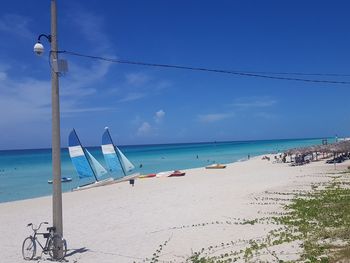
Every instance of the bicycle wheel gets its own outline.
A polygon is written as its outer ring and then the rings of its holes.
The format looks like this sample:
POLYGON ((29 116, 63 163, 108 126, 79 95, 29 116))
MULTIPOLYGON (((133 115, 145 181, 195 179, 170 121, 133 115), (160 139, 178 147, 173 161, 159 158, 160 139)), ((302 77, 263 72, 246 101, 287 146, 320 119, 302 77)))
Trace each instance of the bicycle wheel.
POLYGON ((67 251, 67 244, 65 239, 64 239, 59 235, 55 234, 50 240, 48 246, 48 251, 51 258, 51 259, 59 261, 63 259, 66 255, 67 251))
POLYGON ((27 237, 23 242, 22 247, 22 255, 25 260, 30 260, 34 258, 36 253, 36 243, 34 238, 30 236, 31 237, 27 237))

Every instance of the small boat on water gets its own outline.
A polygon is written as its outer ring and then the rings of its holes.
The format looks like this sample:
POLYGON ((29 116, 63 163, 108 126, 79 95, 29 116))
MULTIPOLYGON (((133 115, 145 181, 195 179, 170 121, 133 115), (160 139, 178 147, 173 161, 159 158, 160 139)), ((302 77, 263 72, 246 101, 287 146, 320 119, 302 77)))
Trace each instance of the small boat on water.
POLYGON ((213 165, 209 165, 204 168, 208 169, 222 169, 226 168, 226 165, 220 164, 211 164, 213 165))
MULTIPOLYGON (((62 183, 67 182, 71 182, 72 180, 72 178, 68 177, 62 177, 61 180, 62 183)), ((53 183, 53 180, 48 180, 48 183, 51 184, 53 183)))

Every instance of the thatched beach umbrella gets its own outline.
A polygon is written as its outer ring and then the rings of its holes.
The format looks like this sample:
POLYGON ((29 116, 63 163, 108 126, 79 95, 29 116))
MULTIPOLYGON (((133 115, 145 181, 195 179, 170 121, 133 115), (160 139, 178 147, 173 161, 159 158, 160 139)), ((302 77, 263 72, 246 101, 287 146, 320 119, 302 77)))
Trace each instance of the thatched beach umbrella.
POLYGON ((324 145, 318 145, 303 147, 296 148, 290 149, 284 152, 286 154, 292 157, 295 156, 303 156, 312 155, 312 160, 314 157, 314 153, 316 156, 316 160, 317 158, 318 153, 326 154, 330 154, 330 153, 334 155, 334 157, 339 154, 345 154, 350 153, 350 141, 342 141, 336 143, 324 145))

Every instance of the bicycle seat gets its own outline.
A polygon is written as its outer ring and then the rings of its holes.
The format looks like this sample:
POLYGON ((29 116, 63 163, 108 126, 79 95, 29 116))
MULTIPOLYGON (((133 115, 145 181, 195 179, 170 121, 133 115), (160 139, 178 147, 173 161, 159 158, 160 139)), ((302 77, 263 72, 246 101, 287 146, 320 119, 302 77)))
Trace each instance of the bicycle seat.
POLYGON ((47 229, 50 233, 52 230, 54 233, 56 228, 54 227, 48 227, 47 229))

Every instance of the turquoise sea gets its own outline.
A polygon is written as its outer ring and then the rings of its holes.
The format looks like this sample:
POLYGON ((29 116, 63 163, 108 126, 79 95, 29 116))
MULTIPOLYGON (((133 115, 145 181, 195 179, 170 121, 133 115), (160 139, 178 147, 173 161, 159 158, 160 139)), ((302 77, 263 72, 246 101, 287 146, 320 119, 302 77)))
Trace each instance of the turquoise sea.
MULTIPOLYGON (((258 155, 277 152, 296 147, 320 144, 322 144, 322 139, 292 139, 288 140, 272 140, 196 143, 171 144, 155 145, 125 146, 119 147, 128 158, 136 167, 136 172, 143 174, 171 170, 175 170, 200 167, 216 162, 223 163, 229 163, 247 159, 248 154, 252 157, 258 155)), ((0 151, 0 202, 5 202, 42 196, 51 195, 52 191, 52 186, 46 182, 52 178, 51 149, 32 149, 30 150, 8 150, 0 151)), ((72 177, 74 181, 62 184, 63 191, 69 191, 74 187, 87 182, 79 179, 70 159, 67 149, 62 149, 61 153, 62 176, 72 177)), ((87 147, 91 154, 104 166, 105 165, 100 147, 87 147)), ((327 140, 331 143, 331 138, 327 140)))

